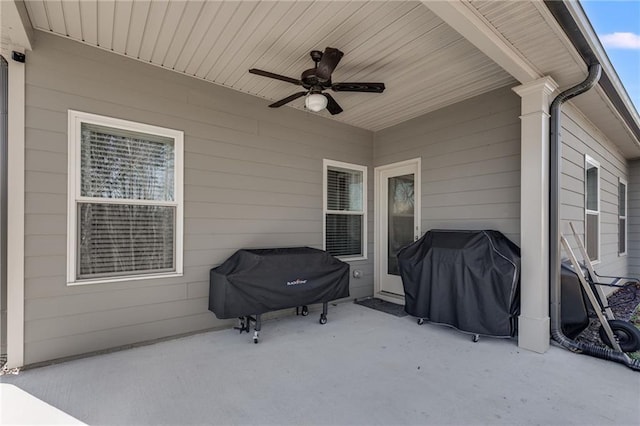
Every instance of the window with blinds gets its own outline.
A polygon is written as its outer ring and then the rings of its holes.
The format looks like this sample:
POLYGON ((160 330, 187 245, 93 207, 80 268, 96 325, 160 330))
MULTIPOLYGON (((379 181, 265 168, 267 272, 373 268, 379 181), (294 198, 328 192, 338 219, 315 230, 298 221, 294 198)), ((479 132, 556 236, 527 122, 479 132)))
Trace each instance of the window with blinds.
POLYGON ((588 156, 585 156, 585 243, 587 253, 591 261, 598 261, 600 249, 600 210, 599 187, 599 172, 600 164, 588 156))
POLYGON ((619 179, 618 193, 618 254, 623 255, 627 253, 627 183, 624 179, 619 179))
POLYGON ((347 163, 324 160, 324 246, 326 251, 337 257, 348 259, 366 259, 366 167, 347 163))
POLYGON ((69 115, 70 148, 69 229, 69 283, 121 280, 182 273, 182 156, 183 132, 71 111, 69 115))

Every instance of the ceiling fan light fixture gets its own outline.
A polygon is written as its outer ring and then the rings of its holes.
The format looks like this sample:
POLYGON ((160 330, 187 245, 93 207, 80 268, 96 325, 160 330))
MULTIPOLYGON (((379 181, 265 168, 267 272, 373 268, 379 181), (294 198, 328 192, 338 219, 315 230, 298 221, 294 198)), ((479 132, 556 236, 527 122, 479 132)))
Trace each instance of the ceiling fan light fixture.
POLYGON ((314 112, 318 112, 326 108, 328 102, 327 98, 323 95, 318 93, 310 93, 305 99, 305 104, 306 108, 314 112))
POLYGON ((315 66, 302 72, 300 79, 293 78, 255 68, 249 69, 249 73, 281 81, 300 86, 304 89, 268 105, 269 108, 278 108, 305 96, 305 107, 310 111, 319 112, 325 109, 332 115, 341 114, 343 110, 336 100, 326 91, 330 90, 337 92, 358 92, 381 93, 386 89, 384 83, 361 82, 343 82, 333 83, 332 74, 342 57, 344 53, 335 48, 327 47, 324 52, 315 50, 310 53, 315 66))

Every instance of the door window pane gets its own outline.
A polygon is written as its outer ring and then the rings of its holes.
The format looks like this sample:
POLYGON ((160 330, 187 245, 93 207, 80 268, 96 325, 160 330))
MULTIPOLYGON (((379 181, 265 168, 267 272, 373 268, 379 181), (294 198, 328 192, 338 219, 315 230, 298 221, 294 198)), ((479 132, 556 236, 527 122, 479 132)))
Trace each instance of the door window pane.
POLYGON ((413 242, 414 230, 414 175, 411 174, 402 176, 392 177, 388 179, 388 274, 395 275, 399 275, 397 256, 398 251, 404 246, 413 242))

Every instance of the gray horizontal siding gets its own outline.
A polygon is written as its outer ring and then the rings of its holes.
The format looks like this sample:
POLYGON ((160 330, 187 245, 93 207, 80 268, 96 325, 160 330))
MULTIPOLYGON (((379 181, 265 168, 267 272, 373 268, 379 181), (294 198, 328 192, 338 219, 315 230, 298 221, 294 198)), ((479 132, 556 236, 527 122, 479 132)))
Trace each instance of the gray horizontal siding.
POLYGON ((503 88, 445 108, 376 133, 374 137, 374 164, 378 166, 418 157, 422 159, 421 181, 422 189, 422 232, 432 229, 498 229, 518 244, 520 239, 520 99, 508 88, 503 88))
MULTIPOLYGON (((611 141, 606 137, 569 103, 563 107, 561 136, 562 144, 561 207, 562 233, 568 236, 568 240, 575 250, 577 246, 569 227, 569 222, 573 223, 584 242, 585 200, 584 177, 585 153, 600 163, 600 263, 594 266, 598 273, 608 275, 628 275, 627 261, 629 256, 618 256, 618 182, 619 178, 629 181, 629 175, 627 162, 611 141)), ((631 196, 632 184, 629 182, 629 196, 631 196)))
MULTIPOLYGON (((25 325, 25 360, 27 364, 225 325, 207 310, 209 270, 241 247, 301 246, 322 247, 322 159, 329 158, 368 166, 372 165, 372 133, 289 108, 269 109, 263 100, 45 34, 40 34, 36 48, 30 55, 27 69, 26 106, 25 325), (77 110, 182 130, 185 134, 184 217, 184 277, 66 287, 67 153, 67 109, 77 110)), ((361 297, 372 294, 373 213, 369 202, 369 260, 352 262, 352 268, 363 270, 363 277, 351 283, 351 297, 361 297)), ((291 89, 283 83, 283 97, 291 89)))

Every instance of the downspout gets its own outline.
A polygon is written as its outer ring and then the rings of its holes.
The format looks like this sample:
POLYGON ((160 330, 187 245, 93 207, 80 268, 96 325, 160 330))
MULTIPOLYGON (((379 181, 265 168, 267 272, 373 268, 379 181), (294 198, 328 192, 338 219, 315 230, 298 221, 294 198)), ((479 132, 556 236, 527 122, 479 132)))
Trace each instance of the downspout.
POLYGON ((587 78, 582 82, 559 94, 553 101, 550 108, 550 178, 549 201, 549 257, 550 309, 551 337, 559 344, 573 352, 582 353, 603 359, 621 363, 635 370, 640 371, 640 360, 633 360, 623 353, 588 343, 578 342, 565 336, 561 328, 561 289, 560 276, 561 258, 560 235, 560 204, 559 199, 561 171, 561 162, 560 121, 562 104, 574 97, 579 95, 591 89, 599 80, 602 68, 600 64, 596 61, 589 66, 589 72, 587 78))

